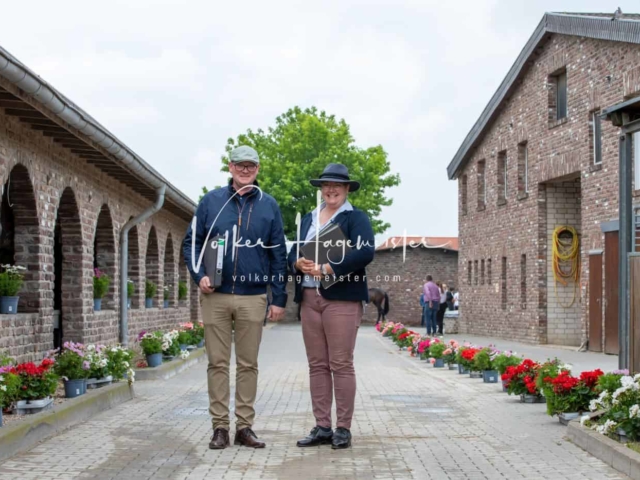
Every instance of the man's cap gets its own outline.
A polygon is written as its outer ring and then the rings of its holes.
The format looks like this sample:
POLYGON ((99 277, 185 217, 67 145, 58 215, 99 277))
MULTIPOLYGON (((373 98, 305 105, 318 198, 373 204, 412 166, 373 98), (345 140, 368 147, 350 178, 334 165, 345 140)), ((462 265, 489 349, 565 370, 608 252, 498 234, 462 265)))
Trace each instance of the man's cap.
POLYGON ((247 146, 239 146, 230 152, 229 161, 235 163, 239 162, 248 161, 258 164, 260 163, 258 154, 256 150, 251 147, 247 146))

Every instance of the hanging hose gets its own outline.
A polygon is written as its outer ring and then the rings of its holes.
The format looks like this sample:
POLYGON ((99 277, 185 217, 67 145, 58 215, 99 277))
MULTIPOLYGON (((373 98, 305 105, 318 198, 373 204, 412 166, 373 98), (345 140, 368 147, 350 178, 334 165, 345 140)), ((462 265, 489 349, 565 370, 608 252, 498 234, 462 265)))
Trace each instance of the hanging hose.
POLYGON ((577 290, 580 278, 580 248, 578 234, 576 230, 572 227, 566 226, 561 226, 554 229, 552 240, 553 269, 556 299, 563 308, 570 308, 575 302, 577 295, 577 290), (558 298, 557 289, 558 281, 564 286, 567 286, 571 280, 574 284, 574 291, 572 301, 567 305, 563 305, 558 298))

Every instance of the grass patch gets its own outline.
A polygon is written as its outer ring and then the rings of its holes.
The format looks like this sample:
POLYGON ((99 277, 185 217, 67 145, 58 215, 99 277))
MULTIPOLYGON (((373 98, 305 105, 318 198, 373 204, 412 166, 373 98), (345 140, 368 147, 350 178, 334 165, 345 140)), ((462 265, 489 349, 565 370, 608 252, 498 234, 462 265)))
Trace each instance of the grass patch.
POLYGON ((628 447, 638 453, 640 453, 640 443, 634 442, 629 442, 627 445, 628 447))

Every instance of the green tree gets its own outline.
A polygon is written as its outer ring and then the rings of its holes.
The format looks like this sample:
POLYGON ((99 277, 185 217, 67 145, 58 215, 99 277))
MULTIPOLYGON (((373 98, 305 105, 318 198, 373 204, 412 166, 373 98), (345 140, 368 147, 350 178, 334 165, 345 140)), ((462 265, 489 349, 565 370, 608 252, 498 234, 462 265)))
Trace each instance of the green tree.
MULTIPOLYGON (((318 177, 329 163, 341 163, 347 166, 351 177, 361 183, 361 189, 348 195, 353 205, 366 212, 371 218, 374 233, 380 234, 391 226, 378 218, 382 206, 390 206, 393 200, 385 196, 385 188, 400 185, 399 175, 391 174, 387 154, 380 145, 363 149, 356 146, 347 123, 323 112, 318 112, 315 107, 303 110, 297 106, 276 118, 276 127, 269 127, 266 132, 261 129, 254 131, 250 130, 234 139, 229 138, 226 148, 227 155, 222 157, 223 163, 222 171, 228 172, 228 153, 239 145, 250 145, 258 151, 261 165, 258 180, 261 188, 278 200, 284 219, 285 233, 290 240, 296 235, 295 218, 298 211, 303 215, 316 207, 316 188, 310 185, 309 179, 318 177)), ((208 190, 203 186, 203 195, 208 190)))

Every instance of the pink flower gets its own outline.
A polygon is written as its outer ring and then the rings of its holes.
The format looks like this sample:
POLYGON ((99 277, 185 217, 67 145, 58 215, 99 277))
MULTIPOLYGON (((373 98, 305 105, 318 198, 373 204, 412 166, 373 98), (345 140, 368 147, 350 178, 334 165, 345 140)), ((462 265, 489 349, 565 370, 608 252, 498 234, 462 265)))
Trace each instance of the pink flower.
POLYGON ((448 348, 444 350, 443 355, 448 355, 452 353, 452 349, 450 348, 448 348))
POLYGON ((436 359, 434 358, 432 358, 429 360, 431 364, 435 364, 436 359))
POLYGON ((89 361, 84 361, 83 364, 83 368, 84 370, 88 370, 92 367, 91 366, 89 361))

